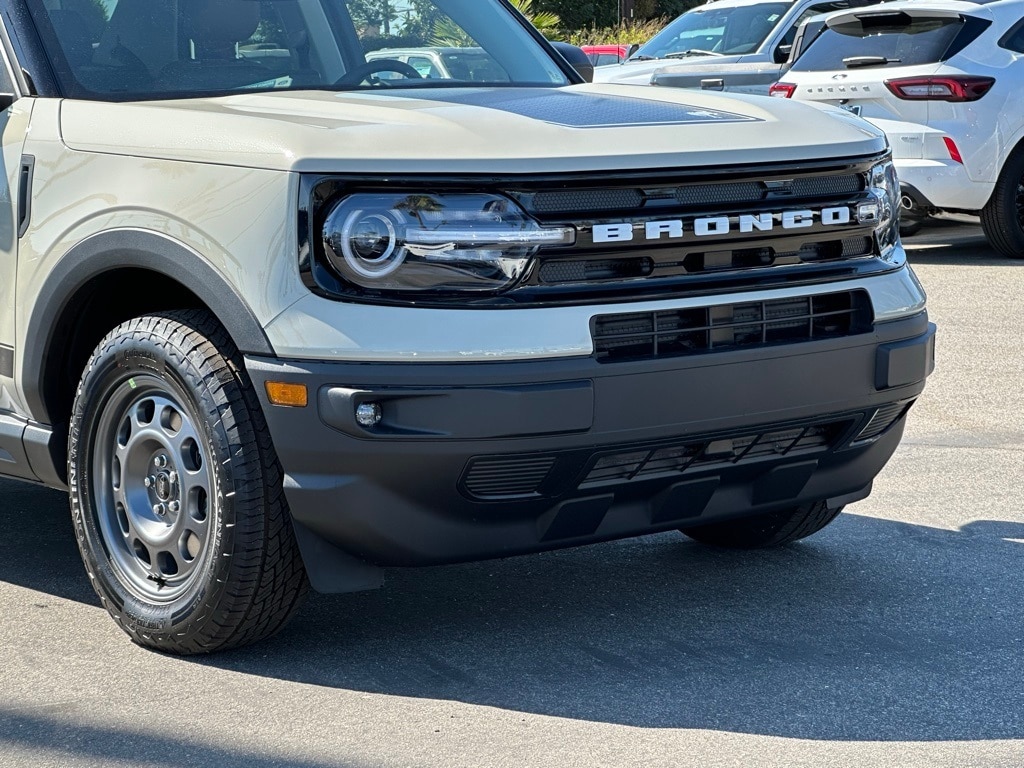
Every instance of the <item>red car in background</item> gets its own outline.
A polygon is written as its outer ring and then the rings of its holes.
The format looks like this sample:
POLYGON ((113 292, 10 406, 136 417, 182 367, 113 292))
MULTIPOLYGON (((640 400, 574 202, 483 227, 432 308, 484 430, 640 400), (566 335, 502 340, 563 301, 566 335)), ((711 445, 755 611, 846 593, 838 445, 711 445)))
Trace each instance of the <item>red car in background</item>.
POLYGON ((627 45, 609 45, 587 45, 581 46, 582 50, 587 54, 594 66, 599 66, 613 64, 617 64, 626 59, 637 50, 639 44, 627 45))

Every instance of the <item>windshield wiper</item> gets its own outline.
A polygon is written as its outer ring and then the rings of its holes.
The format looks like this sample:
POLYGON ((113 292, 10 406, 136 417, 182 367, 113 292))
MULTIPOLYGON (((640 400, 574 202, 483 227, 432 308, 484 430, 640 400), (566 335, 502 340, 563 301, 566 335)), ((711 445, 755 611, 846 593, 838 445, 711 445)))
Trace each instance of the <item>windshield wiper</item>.
POLYGON ((881 66, 893 63, 901 63, 902 59, 891 59, 884 56, 879 56, 866 55, 862 56, 853 56, 842 59, 842 63, 848 68, 852 68, 872 66, 881 66))
POLYGON ((691 56, 723 56, 724 54, 703 49, 690 49, 671 53, 665 55, 664 58, 683 58, 691 56))
POLYGON ((636 54, 628 58, 629 61, 646 61, 657 60, 658 57, 647 55, 640 54, 636 54))

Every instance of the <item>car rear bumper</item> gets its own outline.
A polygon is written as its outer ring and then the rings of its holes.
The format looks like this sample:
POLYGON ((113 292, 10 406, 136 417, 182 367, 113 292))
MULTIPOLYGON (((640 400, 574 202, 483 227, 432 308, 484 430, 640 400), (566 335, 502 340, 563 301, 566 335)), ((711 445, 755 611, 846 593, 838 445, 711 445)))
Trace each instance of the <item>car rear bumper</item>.
MULTIPOLYGON (((590 358, 500 363, 312 363, 248 357, 247 368, 259 393, 286 477, 285 489, 308 564, 324 549, 308 544, 311 539, 377 566, 416 566, 511 555, 687 526, 825 499, 839 504, 863 497, 899 442, 906 413, 934 365, 934 329, 923 314, 875 326, 873 332, 847 338, 607 365, 590 358), (311 396, 308 408, 286 408, 269 404, 264 385, 270 380, 305 384, 311 396), (381 406, 382 422, 371 429, 358 425, 354 409, 369 402, 381 406)), ((317 588, 338 591, 344 586, 316 584, 317 588)))
POLYGON ((894 159, 898 177, 902 187, 910 187, 933 208, 941 210, 978 211, 984 207, 994 190, 994 183, 972 181, 963 165, 949 159, 894 159))

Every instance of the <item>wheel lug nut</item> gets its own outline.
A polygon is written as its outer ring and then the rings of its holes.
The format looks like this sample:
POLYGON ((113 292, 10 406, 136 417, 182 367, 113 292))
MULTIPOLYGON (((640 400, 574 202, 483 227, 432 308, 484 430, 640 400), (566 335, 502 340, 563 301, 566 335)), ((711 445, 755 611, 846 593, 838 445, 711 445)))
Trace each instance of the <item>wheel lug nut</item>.
POLYGON ((155 465, 159 468, 163 468, 167 467, 168 459, 166 455, 161 455, 156 457, 155 461, 155 465))
POLYGON ((151 488, 155 482, 155 478, 152 476, 147 476, 144 480, 144 484, 146 488, 151 488))
POLYGON ((177 483, 178 479, 178 475, 176 471, 171 471, 168 476, 169 481, 172 485, 177 483))
POLYGON ((180 509, 180 505, 178 501, 173 501, 169 503, 168 508, 171 513, 177 513, 180 509))
POLYGON ((167 509, 166 504, 160 503, 153 506, 153 510, 155 514, 162 517, 166 514, 167 509))

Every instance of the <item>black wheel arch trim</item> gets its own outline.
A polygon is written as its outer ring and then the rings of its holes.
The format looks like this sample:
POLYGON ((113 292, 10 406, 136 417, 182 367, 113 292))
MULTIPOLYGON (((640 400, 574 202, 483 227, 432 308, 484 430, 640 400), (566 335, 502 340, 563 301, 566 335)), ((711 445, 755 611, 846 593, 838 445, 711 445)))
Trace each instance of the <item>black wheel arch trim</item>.
POLYGON ((121 269, 140 269, 154 272, 176 281, 196 295, 220 321, 243 354, 274 355, 273 350, 261 325, 248 305, 222 275, 198 253, 187 246, 162 234, 138 229, 118 229, 93 235, 72 247, 51 270, 37 295, 24 337, 31 340, 26 346, 20 377, 27 408, 33 419, 44 424, 53 424, 44 396, 44 377, 50 348, 64 307, 87 283, 105 273, 121 269))

